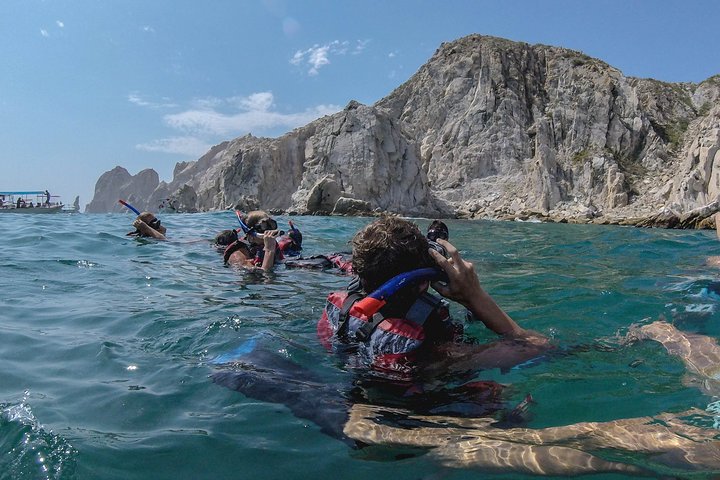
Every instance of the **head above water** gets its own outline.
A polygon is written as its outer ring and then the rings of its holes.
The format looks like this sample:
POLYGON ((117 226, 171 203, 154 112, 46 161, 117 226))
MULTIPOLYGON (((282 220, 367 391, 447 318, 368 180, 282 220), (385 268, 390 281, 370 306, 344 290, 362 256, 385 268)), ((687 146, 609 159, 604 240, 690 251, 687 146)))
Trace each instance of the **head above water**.
POLYGON ((356 234, 352 241, 353 247, 353 270, 359 276, 365 291, 370 292, 376 289, 385 282, 401 273, 420 268, 436 266, 435 262, 428 252, 428 242, 426 238, 415 224, 404 219, 393 217, 383 217, 369 224, 356 234))
POLYGON ((434 220, 428 227, 427 234, 427 238, 433 241, 437 241, 437 239, 449 240, 449 230, 446 224, 439 220, 434 220))
POLYGON ((227 246, 233 243, 238 240, 238 235, 236 230, 232 230, 224 230, 216 235, 215 240, 215 244, 219 246, 227 246))
POLYGON ((292 229, 288 231, 288 235, 293 242, 294 242, 296 246, 300 247, 302 244, 303 236, 302 238, 302 234, 299 229, 292 228, 292 229))
MULTIPOLYGON (((137 219, 141 220, 149 226, 158 232, 164 235, 167 230, 161 223, 160 219, 156 217, 153 213, 145 211, 138 215, 137 219)), ((130 233, 140 233, 136 231, 130 233)))
POLYGON ((278 229, 277 222, 273 219, 264 211, 256 210, 248 213, 244 223, 253 231, 259 233, 264 233, 265 231, 278 229))

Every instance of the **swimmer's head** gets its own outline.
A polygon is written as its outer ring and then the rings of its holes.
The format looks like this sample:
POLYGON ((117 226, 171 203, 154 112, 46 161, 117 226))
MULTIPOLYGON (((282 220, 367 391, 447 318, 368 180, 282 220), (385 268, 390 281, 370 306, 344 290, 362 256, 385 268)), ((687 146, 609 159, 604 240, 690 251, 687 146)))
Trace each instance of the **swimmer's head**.
MULTIPOLYGON (((165 235, 167 230, 161 223, 160 219, 156 217, 153 213, 145 211, 140 214, 137 218, 145 223, 153 229, 162 234, 165 235)), ((141 232, 136 229, 134 232, 130 232, 126 235, 141 235, 141 232)))
POLYGON ((293 228, 288 231, 288 235, 295 245, 299 247, 302 245, 302 236, 301 232, 297 229, 293 228))
POLYGON ((226 246, 231 244, 238 240, 237 230, 224 230, 216 235, 215 240, 215 244, 218 246, 226 246))
POLYGON ((434 220, 428 227, 427 236, 428 240, 435 241, 438 239, 449 240, 449 230, 446 224, 439 220, 434 220))
POLYGON ((273 219, 264 211, 257 210, 249 212, 245 221, 245 224, 253 231, 261 234, 266 231, 277 230, 277 222, 273 219))
POLYGON ((352 241, 353 247, 353 270, 359 276, 365 291, 369 292, 373 291, 388 280, 402 273, 417 269, 436 265, 428 250, 428 241, 415 224, 404 219, 393 217, 383 217, 371 223, 356 234, 352 241))

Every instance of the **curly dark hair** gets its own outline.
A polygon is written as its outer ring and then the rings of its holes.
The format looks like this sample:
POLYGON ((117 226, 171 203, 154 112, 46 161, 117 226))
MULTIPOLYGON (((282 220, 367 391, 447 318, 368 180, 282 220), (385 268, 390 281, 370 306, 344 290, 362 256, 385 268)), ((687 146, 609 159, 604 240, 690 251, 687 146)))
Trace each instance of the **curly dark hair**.
POLYGON ((365 292, 371 292, 391 278, 401 273, 420 268, 434 266, 435 262, 428 251, 429 246, 426 238, 414 223, 397 217, 383 217, 371 223, 358 232, 352 240, 353 250, 353 270, 359 276, 365 292))

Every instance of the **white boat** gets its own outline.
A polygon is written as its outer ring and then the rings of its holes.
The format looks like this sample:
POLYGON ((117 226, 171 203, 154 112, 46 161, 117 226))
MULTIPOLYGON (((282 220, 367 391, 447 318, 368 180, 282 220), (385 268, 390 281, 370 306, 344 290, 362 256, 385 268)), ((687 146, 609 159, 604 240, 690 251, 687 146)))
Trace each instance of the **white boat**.
POLYGON ((0 192, 0 213, 48 214, 62 212, 64 206, 58 196, 51 195, 47 190, 43 191, 16 191, 0 192))

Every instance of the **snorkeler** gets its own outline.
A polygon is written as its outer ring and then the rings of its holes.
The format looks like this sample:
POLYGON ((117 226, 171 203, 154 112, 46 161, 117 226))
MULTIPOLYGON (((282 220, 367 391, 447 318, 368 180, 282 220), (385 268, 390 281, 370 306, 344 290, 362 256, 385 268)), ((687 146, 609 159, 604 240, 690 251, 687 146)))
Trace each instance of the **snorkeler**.
POLYGON ((215 247, 219 252, 219 253, 223 253, 228 246, 239 240, 239 233, 243 230, 237 229, 227 229, 218 233, 215 237, 213 243, 215 247))
POLYGON ((127 236, 132 236, 153 238, 161 240, 167 240, 165 235, 167 231, 166 227, 162 225, 160 219, 150 212, 141 212, 133 222, 135 230, 127 233, 127 236))
POLYGON ((227 246, 224 252, 223 257, 225 264, 240 266, 248 268, 260 268, 265 271, 269 271, 277 262, 283 260, 284 256, 278 244, 277 239, 281 234, 276 221, 263 211, 250 211, 245 219, 238 218, 242 225, 245 235, 227 246))
POLYGON ((396 276, 419 269, 429 269, 435 280, 440 279, 439 268, 445 273, 446 282, 436 282, 432 285, 438 293, 463 305, 472 312, 474 317, 495 333, 503 337, 497 345, 492 344, 476 349, 476 360, 486 366, 513 366, 540 355, 548 348, 548 342, 542 335, 522 328, 500 308, 481 286, 471 263, 461 259, 457 249, 440 237, 436 237, 438 244, 449 254, 449 259, 428 246, 428 241, 413 223, 398 218, 382 218, 370 224, 356 234, 353 240, 353 267, 357 277, 346 292, 331 292, 318 325, 318 334, 322 343, 328 347, 339 344, 351 345, 360 352, 358 356, 366 361, 368 368, 406 377, 410 377, 429 358, 434 357, 433 363, 452 355, 447 347, 461 342, 463 334, 462 324, 450 320, 446 303, 427 293, 430 277, 408 284, 386 300, 378 311, 370 311, 362 306, 368 302, 368 295, 396 276), (513 348, 501 346, 511 340, 513 348), (491 352, 483 356, 480 351, 491 352), (516 348, 520 343, 524 348, 516 348))
POLYGON ((119 198, 118 202, 136 214, 137 216, 133 223, 135 230, 127 233, 126 236, 132 236, 153 238, 162 240, 166 240, 165 234, 167 230, 164 226, 161 225, 161 221, 156 216, 149 212, 144 212, 140 213, 137 209, 127 202, 119 198))

